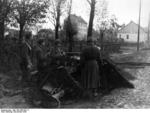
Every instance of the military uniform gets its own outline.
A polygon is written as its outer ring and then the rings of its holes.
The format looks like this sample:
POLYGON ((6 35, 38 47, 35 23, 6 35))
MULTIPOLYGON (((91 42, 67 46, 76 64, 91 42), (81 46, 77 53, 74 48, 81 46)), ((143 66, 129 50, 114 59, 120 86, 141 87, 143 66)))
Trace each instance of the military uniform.
POLYGON ((31 62, 31 57, 30 59, 31 55, 31 49, 32 49, 30 45, 26 42, 24 42, 21 44, 20 51, 21 49, 20 53, 20 57, 21 59, 20 64, 20 68, 22 72, 22 80, 26 81, 27 79, 28 81, 29 72, 28 65, 29 65, 33 64, 31 62))
POLYGON ((62 57, 66 54, 65 53, 62 49, 56 47, 52 47, 54 48, 51 48, 48 54, 49 58, 52 59, 51 62, 52 65, 59 66, 65 63, 64 62, 65 57, 62 57))
POLYGON ((46 65, 47 62, 46 53, 41 46, 37 46, 36 51, 36 59, 37 63, 36 61, 37 65, 37 69, 40 70, 44 69, 44 68, 47 64, 46 65))
POLYGON ((57 57, 65 55, 65 53, 62 49, 55 47, 53 48, 51 48, 50 53, 49 51, 50 56, 57 57))
POLYGON ((94 46, 90 46, 86 47, 82 52, 81 55, 81 65, 82 69, 81 74, 81 81, 84 89, 94 89, 98 88, 99 84, 99 66, 97 62, 97 61, 100 57, 100 52, 98 48, 94 46))

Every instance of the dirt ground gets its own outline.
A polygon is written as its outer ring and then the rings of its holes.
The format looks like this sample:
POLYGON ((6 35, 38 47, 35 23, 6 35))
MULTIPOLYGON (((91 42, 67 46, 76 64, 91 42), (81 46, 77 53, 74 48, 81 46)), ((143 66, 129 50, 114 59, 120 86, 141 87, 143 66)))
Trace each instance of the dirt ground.
MULTIPOLYGON (((112 108, 150 108, 150 80, 150 75, 149 77, 150 71, 150 64, 149 66, 150 60, 150 51, 146 50, 145 52, 144 50, 138 53, 135 52, 131 53, 118 54, 114 54, 110 57, 117 63, 117 66, 123 69, 128 73, 133 76, 133 78, 129 76, 128 80, 130 80, 130 82, 134 84, 135 88, 133 89, 126 89, 122 88, 113 90, 112 92, 106 95, 102 96, 100 96, 94 100, 89 100, 83 101, 81 100, 76 102, 72 102, 67 104, 62 105, 61 108, 112 108)), ((22 92, 25 92, 29 89, 22 89, 20 84, 21 84, 19 79, 14 77, 16 73, 19 74, 21 73, 9 72, 9 74, 6 74, 0 73, 0 107, 3 108, 34 108, 32 105, 27 102, 22 92)))

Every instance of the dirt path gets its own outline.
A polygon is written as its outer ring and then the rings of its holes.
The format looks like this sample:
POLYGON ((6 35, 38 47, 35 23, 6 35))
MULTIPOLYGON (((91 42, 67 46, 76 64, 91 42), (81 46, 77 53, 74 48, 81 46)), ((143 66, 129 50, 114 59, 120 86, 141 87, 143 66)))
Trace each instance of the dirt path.
MULTIPOLYGON (((16 78, 12 75, 13 76, 9 76, 6 74, 0 73, 0 107, 3 108, 29 108, 30 106, 31 105, 27 104, 22 94, 23 89, 21 88, 21 84, 19 80, 15 79, 16 78)), ((25 88, 24 90, 26 90, 25 88)))
POLYGON ((150 83, 149 85, 150 79, 149 75, 150 71, 150 67, 146 67, 143 69, 138 70, 138 71, 136 75, 136 80, 135 80, 131 82, 135 85, 135 89, 117 89, 111 92, 111 94, 106 96, 102 98, 101 102, 97 105, 97 107, 104 108, 150 108, 150 93, 149 95, 150 87, 150 83))

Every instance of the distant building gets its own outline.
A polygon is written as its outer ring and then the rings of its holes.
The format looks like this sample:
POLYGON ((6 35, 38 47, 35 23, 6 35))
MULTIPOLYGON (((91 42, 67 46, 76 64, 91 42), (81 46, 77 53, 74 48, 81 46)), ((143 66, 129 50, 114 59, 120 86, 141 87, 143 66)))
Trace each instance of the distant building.
MULTIPOLYGON (((124 40, 124 42, 135 43, 137 42, 138 32, 138 24, 134 23, 136 22, 131 21, 131 22, 122 28, 118 31, 117 37, 124 40)), ((147 33, 145 31, 141 26, 140 29, 140 42, 146 42, 147 40, 147 33)))
POLYGON ((37 34, 38 38, 45 39, 52 39, 53 41, 54 37, 54 32, 50 29, 41 29, 37 34))
POLYGON ((70 17, 72 22, 73 22, 77 25, 78 33, 77 32, 76 38, 79 40, 86 40, 87 38, 87 23, 81 16, 71 15, 70 17))
POLYGON ((7 28, 5 32, 4 36, 8 38, 18 38, 19 36, 19 31, 15 29, 9 29, 7 28))
MULTIPOLYGON (((19 39, 19 30, 15 29, 7 28, 5 31, 4 36, 7 38, 12 38, 10 39, 16 38, 14 39, 19 39)), ((32 36, 32 32, 30 31, 24 31, 23 35, 26 36, 24 35, 30 33, 32 36)))

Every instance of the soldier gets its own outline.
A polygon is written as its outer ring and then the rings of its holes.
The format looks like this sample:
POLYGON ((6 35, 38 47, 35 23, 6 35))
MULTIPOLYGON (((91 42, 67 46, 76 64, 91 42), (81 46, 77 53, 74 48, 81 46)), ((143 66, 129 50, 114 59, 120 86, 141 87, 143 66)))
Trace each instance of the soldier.
POLYGON ((48 51, 48 56, 52 59, 52 63, 51 61, 52 65, 54 65, 59 66, 65 63, 64 62, 65 57, 63 56, 65 56, 65 52, 62 50, 61 46, 61 42, 58 38, 55 42, 55 43, 54 47, 50 48, 49 53, 48 51))
POLYGON ((44 49, 45 45, 45 43, 43 39, 39 39, 38 42, 36 49, 36 57, 37 65, 37 69, 40 71, 44 70, 43 69, 46 65, 46 53, 44 49))
POLYGON ((48 59, 47 59, 45 47, 45 43, 44 39, 39 39, 37 42, 37 47, 36 45, 35 51, 36 65, 38 72, 37 77, 38 75, 38 81, 37 82, 40 87, 41 85, 41 83, 45 77, 47 72, 48 59))
POLYGON ((22 81, 26 82, 27 80, 28 82, 29 72, 29 68, 30 70, 32 66, 31 57, 31 50, 32 50, 30 42, 31 37, 31 33, 30 35, 29 33, 25 35, 25 38, 21 45, 20 51, 20 55, 21 59, 20 66, 22 73, 22 81))
POLYGON ((93 40, 91 39, 90 38, 87 42, 87 47, 84 49, 83 50, 81 53, 81 68, 82 66, 81 73, 81 81, 84 89, 89 92, 90 91, 92 91, 94 94, 94 96, 97 96, 97 90, 99 86, 99 66, 97 61, 100 57, 100 52, 98 48, 94 46, 93 40))
POLYGON ((53 48, 51 49, 49 54, 52 56, 57 57, 66 55, 64 54, 66 53, 62 50, 61 46, 61 42, 58 38, 55 42, 55 44, 53 48))

